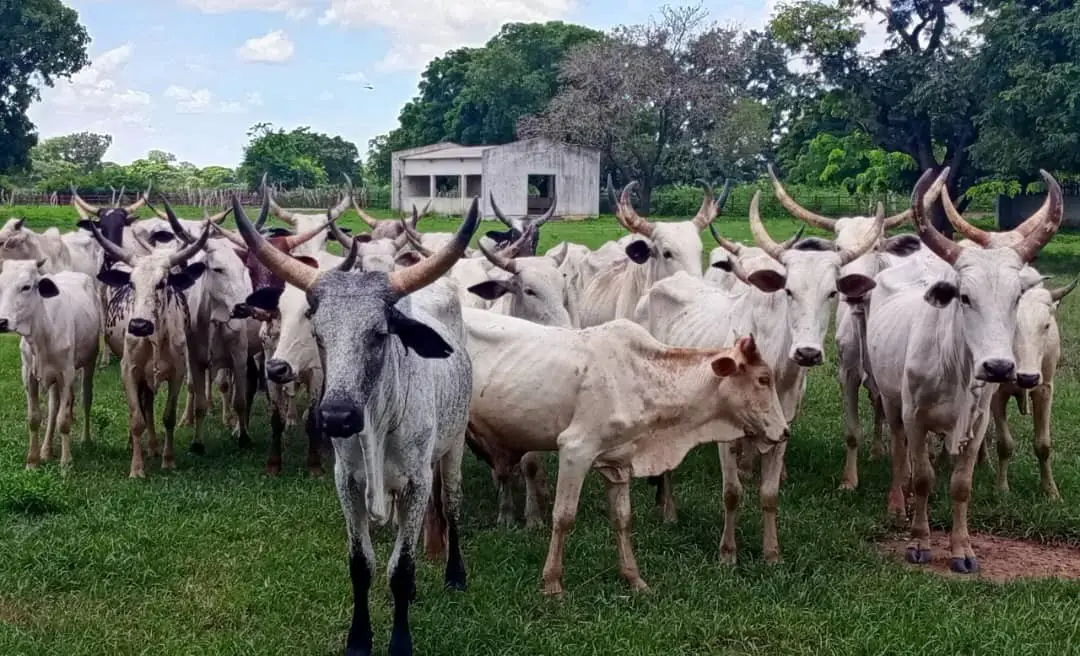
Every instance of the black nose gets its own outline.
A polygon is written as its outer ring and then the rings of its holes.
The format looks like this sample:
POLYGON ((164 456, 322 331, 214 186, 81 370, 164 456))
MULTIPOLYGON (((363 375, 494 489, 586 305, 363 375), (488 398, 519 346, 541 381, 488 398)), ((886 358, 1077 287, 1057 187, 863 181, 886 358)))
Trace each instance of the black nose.
POLYGON ((267 377, 273 382, 280 384, 288 383, 295 379, 295 375, 289 363, 283 360, 277 359, 271 359, 266 364, 267 377))
POLYGON ((1015 364, 1013 361, 1004 359, 991 359, 983 362, 981 376, 976 376, 990 383, 998 383, 1011 381, 1014 377, 1015 373, 1015 364))
POLYGON ((150 321, 143 319, 134 318, 129 320, 128 329, 129 334, 138 337, 146 337, 152 335, 154 331, 154 324, 150 321))
POLYGON ((231 312, 230 318, 237 319, 243 319, 252 317, 250 307, 245 303, 235 304, 231 312))
POLYGON ((1018 386, 1024 389, 1031 389, 1039 385, 1041 376, 1038 373, 1034 374, 1016 374, 1016 382, 1018 386))
POLYGON ((341 438, 353 436, 363 430, 364 422, 362 411, 351 403, 336 401, 330 401, 321 403, 319 410, 319 417, 323 432, 328 436, 341 438))
POLYGON ((10 331, 9 323, 7 319, 0 319, 0 333, 6 333, 10 331))
POLYGON ((820 349, 809 347, 801 347, 796 349, 794 360, 801 366, 813 366, 823 363, 823 355, 820 349))

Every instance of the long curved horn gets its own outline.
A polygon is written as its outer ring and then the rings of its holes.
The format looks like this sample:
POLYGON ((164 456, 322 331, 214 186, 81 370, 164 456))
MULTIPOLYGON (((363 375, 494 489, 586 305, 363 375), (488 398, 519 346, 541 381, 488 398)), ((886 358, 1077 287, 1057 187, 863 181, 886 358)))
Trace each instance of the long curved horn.
POLYGON ((1050 290, 1051 297, 1054 302, 1058 302, 1065 296, 1074 290, 1080 282, 1080 278, 1076 278, 1071 283, 1066 286, 1057 288, 1050 290))
POLYGON ((354 267, 358 258, 359 248, 359 241, 354 240, 348 251, 347 255, 343 261, 337 266, 337 270, 345 272, 351 271, 354 267))
POLYGON ((520 273, 520 265, 510 256, 504 255, 503 252, 492 252, 482 243, 477 245, 484 256, 495 266, 514 275, 520 273))
POLYGON ((378 228, 378 221, 362 210, 354 197, 352 203, 354 209, 363 221, 372 229, 378 228))
POLYGON ((248 249, 248 246, 244 239, 232 231, 212 223, 216 232, 226 238, 235 245, 246 250, 248 249))
POLYGON ((430 257, 435 253, 423 245, 422 240, 422 236, 418 233, 404 219, 400 219, 403 230, 402 234, 394 240, 395 247, 399 250, 404 247, 406 241, 416 250, 426 257, 430 257), (404 240, 403 242, 398 240, 404 240))
POLYGON ((852 248, 841 250, 839 254, 841 267, 857 259, 875 247, 884 235, 884 226, 885 216, 884 211, 879 211, 874 218, 874 223, 872 229, 864 234, 865 236, 861 242, 855 244, 852 248))
POLYGON ((119 208, 120 202, 122 201, 124 194, 126 190, 126 186, 122 184, 119 194, 115 198, 112 203, 114 208, 119 208))
POLYGON ((716 200, 714 204, 718 214, 722 211, 729 197, 731 189, 731 178, 725 179, 725 183, 720 195, 716 200))
POLYGON ((718 209, 714 200, 712 186, 703 181, 699 181, 704 190, 704 197, 701 205, 697 213, 691 221, 696 226, 699 231, 712 222, 716 217, 718 213, 718 209))
MULTIPOLYGON (((255 253, 260 262, 279 278, 303 291, 309 291, 320 276, 320 271, 304 264, 276 248, 263 237, 245 215, 238 196, 234 194, 232 199, 234 215, 241 235, 249 250, 255 253)), ((268 203, 264 201, 262 213, 269 211, 268 203)))
POLYGON ((531 225, 538 229, 553 218, 557 204, 557 194, 553 193, 551 199, 551 204, 546 212, 535 220, 532 220, 531 225))
POLYGON ((132 214, 140 209, 143 205, 147 204, 149 195, 152 187, 152 183, 148 185, 146 192, 145 190, 135 202, 123 208, 126 214, 132 214))
POLYGON ((101 210, 101 208, 90 204, 83 200, 76 190, 76 186, 72 185, 70 187, 72 194, 71 202, 78 208, 80 208, 85 212, 92 214, 98 214, 101 210))
POLYGON ((336 222, 330 222, 328 229, 331 236, 347 251, 351 250, 355 239, 352 237, 346 234, 337 226, 336 222))
POLYGON ((634 209, 630 200, 630 192, 637 183, 636 181, 632 181, 624 187, 619 202, 616 216, 627 230, 640 234, 646 237, 651 237, 655 226, 638 215, 634 209))
POLYGON ((346 181, 346 187, 345 194, 338 204, 331 208, 328 212, 328 218, 335 220, 339 218, 348 210, 352 202, 353 196, 353 189, 352 182, 347 174, 342 174, 346 181))
POLYGON ((169 262, 170 266, 176 266, 185 262, 205 247, 208 240, 212 223, 205 223, 199 238, 194 242, 189 244, 183 248, 169 256, 169 262))
POLYGON ((478 199, 474 198, 466 217, 453 239, 433 256, 403 269, 396 270, 388 274, 390 288, 399 295, 403 296, 416 291, 432 283, 445 273, 464 255, 469 243, 479 224, 478 199))
POLYGON ((135 254, 123 247, 117 245, 105 238, 96 222, 92 221, 87 221, 87 227, 106 253, 115 260, 124 262, 129 265, 133 265, 135 254))
POLYGON ((711 222, 708 226, 710 232, 715 241, 723 248, 730 253, 735 255, 739 255, 744 247, 742 244, 728 240, 719 234, 713 224, 711 222))
POLYGON ((937 255, 950 264, 954 264, 962 252, 962 247, 946 237, 937 230, 928 219, 927 214, 940 195, 948 177, 950 168, 946 167, 936 177, 931 169, 927 169, 922 175, 913 190, 912 197, 913 216, 916 232, 925 245, 937 255))
POLYGON ((1037 221, 1026 237, 1018 244, 1013 247, 1024 262, 1030 262, 1038 255, 1039 251, 1049 243, 1059 229, 1063 216, 1063 200, 1060 186, 1054 177, 1044 169, 1040 169, 1040 173, 1047 187, 1047 211, 1042 213, 1042 208, 1026 222, 1037 221))
POLYGON ((520 237, 514 242, 499 250, 498 254, 506 258, 514 258, 518 257, 522 249, 531 239, 536 229, 532 225, 528 225, 520 237))
POLYGON ((981 247, 985 248, 989 246, 992 240, 991 234, 971 224, 964 219, 953 203, 947 188, 942 191, 940 198, 945 210, 945 214, 955 230, 981 247))
POLYGON ((516 229, 516 226, 508 219, 497 205, 493 192, 489 192, 489 201, 493 212, 498 219, 508 227, 512 229, 516 229))
POLYGON ((806 224, 802 224, 794 235, 790 237, 785 241, 781 242, 781 246, 786 250, 791 248, 801 239, 806 228, 806 224))
POLYGON ((133 230, 131 234, 133 238, 147 253, 151 253, 155 250, 155 246, 151 243, 147 242, 140 234, 138 230, 133 230))
POLYGON ((912 216, 912 210, 909 208, 898 214, 886 217, 884 221, 884 228, 887 230, 897 228, 911 220, 912 216))
POLYGON ((1051 201, 1048 193, 1043 203, 1038 210, 1014 228, 1012 232, 1019 234, 1022 237, 1027 237, 1034 231, 1039 222, 1045 218, 1049 214, 1051 201))
POLYGON ((337 218, 328 218, 328 220, 318 227, 303 233, 295 235, 291 235, 283 238, 283 243, 287 251, 290 251, 314 238, 327 229, 327 227, 335 222, 337 218))
POLYGON ((427 203, 424 207, 420 212, 417 218, 422 218, 426 216, 431 213, 432 209, 433 200, 429 199, 427 203))
POLYGON ((759 212, 760 190, 757 190, 751 200, 749 211, 749 219, 751 231, 756 244, 775 260, 780 262, 785 249, 782 245, 775 242, 770 236, 762 223, 759 212))
POLYGON ((836 220, 810 211, 798 204, 786 191, 775 174, 772 164, 768 164, 767 169, 772 182, 774 193, 784 208, 795 217, 815 227, 826 230, 835 231, 836 220))
POLYGON ((164 194, 159 193, 159 196, 165 209, 165 217, 173 231, 177 236, 187 244, 193 244, 197 240, 183 227, 164 194))

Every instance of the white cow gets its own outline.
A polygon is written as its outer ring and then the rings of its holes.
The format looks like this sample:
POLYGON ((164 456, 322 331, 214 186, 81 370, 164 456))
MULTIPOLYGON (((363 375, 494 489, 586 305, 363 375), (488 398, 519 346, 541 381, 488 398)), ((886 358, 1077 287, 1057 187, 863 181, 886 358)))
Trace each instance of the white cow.
POLYGON ((50 228, 39 234, 25 227, 23 219, 11 218, 0 230, 0 260, 44 260, 43 271, 50 273, 65 271, 75 271, 91 277, 95 276, 100 269, 104 253, 89 233, 81 230, 62 234, 55 228, 50 228))
POLYGON ((928 432, 945 434, 948 453, 958 455, 950 486, 954 514, 950 542, 951 569, 960 573, 972 573, 978 569, 967 528, 967 509, 970 502, 972 473, 983 437, 990 399, 998 384, 1017 380, 1014 347, 1016 308, 1023 292, 1038 285, 1042 278, 1027 265, 1058 230, 1063 213, 1061 190, 1055 179, 1042 170, 1048 189, 1048 204, 1032 218, 1032 232, 1011 247, 963 247, 946 238, 931 225, 927 216, 943 191, 948 174, 947 166, 935 181, 932 170, 924 173, 913 191, 912 202, 916 230, 925 245, 945 262, 944 275, 931 276, 934 272, 915 261, 878 273, 867 319, 867 341, 870 366, 892 434, 892 482, 889 494, 889 511, 903 518, 910 449, 915 502, 908 561, 925 565, 931 559, 927 501, 935 479, 927 442, 928 432))
MULTIPOLYGON (((266 179, 264 174, 263 186, 270 198, 270 212, 277 218, 293 227, 298 234, 317 229, 325 225, 328 221, 335 221, 343 215, 349 208, 353 201, 351 180, 346 176, 346 186, 345 193, 339 203, 325 213, 315 214, 309 214, 290 211, 280 207, 273 199, 265 184, 266 179)), ((321 229, 314 237, 293 249, 293 255, 309 255, 313 256, 323 249, 327 238, 327 233, 321 229)))
MULTIPOLYGON (((774 374, 777 393, 787 422, 793 422, 805 391, 807 368, 823 363, 822 344, 826 331, 831 302, 839 294, 864 294, 874 285, 873 280, 860 274, 839 275, 844 266, 870 250, 877 241, 873 233, 846 249, 820 239, 807 239, 788 246, 774 242, 765 229, 759 215, 760 192, 753 197, 749 211, 751 229, 760 250, 744 248, 727 265, 741 282, 740 288, 730 291, 682 273, 656 283, 638 305, 636 318, 657 339, 672 346, 715 348, 729 345, 736 334, 754 334, 763 358, 774 374)), ((777 502, 786 446, 782 444, 763 456, 760 500, 764 522, 764 551, 766 559, 774 563, 779 557, 776 524, 777 502)), ((737 444, 720 446, 724 489, 725 527, 721 553, 726 562, 735 562, 735 525, 742 488, 738 473, 737 444)), ((660 498, 666 520, 674 517, 674 498, 660 498)))
POLYGON ((22 377, 27 397, 27 419, 30 437, 26 463, 27 468, 36 468, 41 460, 51 460, 53 431, 59 430, 61 438, 61 465, 66 468, 72 462, 70 436, 73 419, 74 386, 77 372, 82 373, 83 424, 82 437, 84 442, 90 439, 90 412, 92 403, 94 366, 100 344, 101 321, 96 288, 92 278, 80 272, 45 273, 46 260, 0 260, 0 333, 12 332, 21 336, 20 347, 22 377), (44 391, 48 393, 48 411, 44 441, 38 446, 41 421, 40 395, 44 391))

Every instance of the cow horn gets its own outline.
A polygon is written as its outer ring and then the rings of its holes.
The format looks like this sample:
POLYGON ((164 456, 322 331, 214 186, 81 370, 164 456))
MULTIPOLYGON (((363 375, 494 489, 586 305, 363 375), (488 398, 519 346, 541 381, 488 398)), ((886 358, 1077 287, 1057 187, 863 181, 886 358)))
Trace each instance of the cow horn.
MULTIPOLYGON (((884 222, 884 229, 887 230, 899 227, 909 221, 912 216, 912 210, 909 208, 902 212, 891 216, 886 216, 884 222)), ((881 211, 883 212, 884 208, 882 203, 881 211)))
POLYGON ((704 195, 702 203, 697 213, 691 221, 699 231, 712 222, 716 217, 718 213, 718 209, 714 199, 712 186, 703 181, 698 181, 702 186, 704 190, 704 195))
POLYGON ((338 204, 331 208, 328 212, 328 218, 335 220, 339 218, 348 210, 352 202, 353 196, 353 188, 351 178, 346 174, 342 174, 346 181, 346 187, 345 194, 338 204))
POLYGON ((123 198, 124 194, 126 190, 126 186, 122 185, 119 193, 115 197, 112 201, 113 208, 119 208, 121 202, 123 198))
POLYGON ((143 248, 147 253, 152 253, 155 249, 154 245, 146 241, 140 234, 138 230, 133 230, 131 235, 139 246, 143 248))
POLYGON ((221 212, 210 216, 204 207, 203 209, 203 216, 204 220, 209 221, 217 225, 222 224, 227 217, 232 212, 232 208, 227 208, 221 212))
POLYGON ((806 228, 806 224, 801 224, 795 234, 781 243, 781 246, 786 250, 791 248, 800 241, 806 228))
POLYGON ((507 255, 506 252, 511 250, 513 246, 507 248, 500 252, 492 252, 485 244, 481 243, 478 246, 484 256, 495 266, 507 272, 515 275, 520 273, 520 264, 513 260, 513 255, 507 255))
POLYGON ((96 222, 92 221, 86 221, 87 226, 96 240, 97 240, 103 249, 112 259, 132 265, 135 257, 133 253, 125 248, 117 245, 105 238, 101 232, 96 222))
MULTIPOLYGON (((264 173, 262 185, 264 195, 269 198, 269 210, 275 217, 291 226, 296 227, 297 221, 296 214, 285 209, 278 205, 274 198, 270 190, 266 185, 266 175, 264 173)), ((261 226, 257 222, 256 227, 261 229, 261 226)))
POLYGON ((152 185, 152 183, 147 186, 146 191, 141 194, 135 202, 123 208, 126 214, 132 214, 139 210, 142 206, 147 204, 152 185))
POLYGON ((212 223, 206 222, 198 239, 168 257, 170 266, 176 266, 185 262, 198 252, 204 248, 209 238, 212 223))
POLYGON ((432 283, 445 273, 464 255, 469 243, 479 224, 478 199, 474 198, 465 219, 452 240, 431 257, 403 269, 396 270, 388 274, 390 288, 401 297, 420 289, 432 283))
POLYGON ((874 217, 881 220, 885 219, 886 215, 885 212, 886 212, 884 203, 880 200, 877 204, 875 213, 874 217))
POLYGON ((713 224, 711 222, 708 226, 713 238, 718 244, 720 246, 730 253, 735 255, 739 255, 744 247, 741 244, 728 240, 719 234, 713 224))
MULTIPOLYGON (((423 210, 421 210, 419 214, 416 218, 418 219, 426 216, 431 213, 433 200, 429 199, 423 210)), ((415 222, 414 225, 415 228, 415 222)))
MULTIPOLYGON (((399 251, 404 245, 404 243, 399 244, 398 240, 404 238, 416 250, 427 257, 433 256, 433 251, 423 246, 422 237, 405 219, 400 219, 401 225, 403 233, 393 242, 399 251)), ((417 215, 415 206, 413 206, 413 217, 417 215)))
POLYGON ((836 220, 812 212, 798 204, 786 191, 775 174, 772 164, 768 164, 767 168, 773 187, 775 195, 785 209, 795 217, 815 227, 826 230, 835 231, 836 220))
POLYGON ((927 213, 941 194, 947 180, 950 168, 946 167, 936 177, 931 169, 927 169, 922 175, 912 191, 912 204, 913 216, 916 232, 925 245, 937 255, 950 264, 954 264, 962 252, 962 247, 946 237, 935 228, 927 217, 927 213))
POLYGON ((646 237, 651 237, 653 233, 655 226, 638 215, 634 209, 630 200, 630 192, 637 183, 636 181, 632 181, 624 187, 620 198, 616 215, 620 222, 628 231, 636 233, 646 237))
POLYGON ((546 212, 531 222, 531 225, 538 229, 553 218, 557 204, 557 194, 553 193, 551 199, 551 204, 546 212))
MULTIPOLYGON (((159 196, 165 209, 165 217, 176 236, 182 240, 187 244, 195 243, 196 239, 186 230, 179 220, 164 194, 159 193, 159 196)), ((155 209, 156 214, 158 213, 155 209)))
POLYGON ((1019 234, 1022 237, 1027 237, 1032 233, 1037 225, 1043 218, 1049 214, 1051 200, 1048 193, 1043 203, 1038 210, 1014 228, 1011 232, 1019 234))
POLYGON ((367 224, 369 228, 373 229, 377 228, 379 224, 377 220, 372 217, 362 210, 354 197, 352 203, 354 209, 363 221, 367 224))
POLYGON ((971 224, 964 219, 953 203, 947 188, 944 188, 940 197, 947 217, 954 228, 966 238, 984 248, 989 247, 992 240, 991 234, 971 224))
POLYGON ((749 211, 749 220, 751 230, 755 243, 774 259, 780 261, 785 250, 784 246, 775 242, 770 236, 762 223, 759 212, 760 190, 757 190, 751 200, 749 211))
POLYGON ((885 216, 884 211, 878 211, 875 216, 872 228, 869 232, 864 233, 864 238, 862 242, 857 243, 851 248, 841 250, 839 254, 841 267, 846 265, 870 251, 877 245, 884 234, 884 226, 885 216))
MULTIPOLYGON (((76 190, 75 186, 71 185, 72 196, 71 201, 76 208, 90 214, 98 214, 101 210, 101 208, 90 204, 83 200, 76 190)), ((80 213, 80 218, 89 218, 80 213)))
POLYGON ((336 218, 331 217, 328 211, 328 220, 319 226, 311 230, 295 235, 288 236, 283 238, 283 242, 286 251, 290 251, 309 241, 320 234, 336 221, 336 218))
POLYGON ((1076 278, 1071 283, 1066 286, 1057 288, 1050 290, 1051 299, 1055 302, 1059 302, 1065 296, 1075 289, 1080 282, 1080 278, 1076 278))
POLYGON ((531 239, 535 229, 532 225, 528 225, 520 237, 514 242, 503 248, 498 251, 499 255, 504 258, 510 259, 518 257, 522 249, 531 239))
POLYGON ((496 203, 493 192, 489 192, 489 200, 493 212, 498 219, 508 227, 512 229, 518 228, 504 214, 496 203))
MULTIPOLYGON (((249 250, 254 253, 261 263, 282 280, 304 291, 309 291, 320 277, 320 271, 304 264, 276 248, 263 237, 245 215, 238 196, 234 194, 232 198, 234 215, 241 235, 249 250)), ((265 194, 261 214, 269 213, 269 194, 265 194)))
POLYGON ((226 238, 235 245, 246 250, 249 249, 244 239, 232 231, 217 225, 213 223, 215 232, 216 232, 226 238))
POLYGON ((354 240, 348 250, 347 257, 337 266, 337 270, 345 272, 351 271, 354 267, 357 261, 359 252, 359 242, 354 240))
POLYGON ((1040 174, 1043 178, 1047 188, 1047 195, 1046 212, 1042 208, 1025 222, 1037 221, 1023 241, 1013 247, 1024 262, 1031 262, 1039 252, 1053 237, 1059 229, 1063 216, 1063 200, 1060 186, 1054 177, 1047 171, 1040 169, 1040 174))
POLYGON ((354 238, 346 234, 337 226, 336 221, 329 224, 328 229, 332 237, 346 250, 351 250, 354 242, 354 238))
POLYGON ((715 205, 718 214, 722 211, 729 197, 731 189, 731 179, 727 177, 719 198, 715 200, 715 205))

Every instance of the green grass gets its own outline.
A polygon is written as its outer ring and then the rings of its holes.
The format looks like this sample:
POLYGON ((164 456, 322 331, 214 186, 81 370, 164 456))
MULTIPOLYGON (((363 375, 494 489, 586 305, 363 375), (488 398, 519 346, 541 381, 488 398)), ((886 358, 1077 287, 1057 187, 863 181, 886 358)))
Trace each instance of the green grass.
MULTIPOLYGON (((837 491, 844 450, 835 358, 831 350, 827 364, 814 370, 788 453, 788 479, 781 488, 780 533, 783 562, 776 567, 763 563, 756 492, 748 486, 739 533, 739 564, 732 568, 718 564, 721 508, 720 475, 715 448, 699 448, 676 473, 679 522, 664 526, 653 509, 650 486, 634 482, 635 548, 651 594, 632 595, 619 578, 614 543, 599 477, 590 475, 565 560, 567 595, 561 601, 541 597, 539 582, 549 533, 496 528, 495 490, 486 467, 465 454, 464 552, 470 576, 466 594, 443 591, 441 566, 424 561, 417 570, 418 600, 411 615, 418 655, 548 654, 1040 654, 1076 651, 1077 585, 1043 581, 1002 585, 970 580, 945 580, 886 561, 870 543, 886 534, 887 463, 863 457, 858 493, 837 491)), ((148 461, 146 481, 127 480, 126 412, 116 364, 97 373, 92 444, 74 444, 75 470, 65 478, 54 463, 32 473, 22 470, 26 446, 25 411, 16 339, 0 338, 0 475, 0 654, 325 655, 341 653, 351 608, 344 525, 330 476, 314 481, 304 471, 302 432, 289 431, 285 474, 273 480, 262 475, 269 430, 264 399, 258 400, 253 421, 254 451, 239 451, 220 423, 220 401, 209 425, 206 457, 178 454, 178 472, 162 473, 158 461, 148 461)), ((1080 372, 1074 359, 1080 327, 1080 301, 1071 296, 1060 309, 1064 346, 1054 413, 1055 470, 1064 503, 1048 504, 1039 495, 1029 422, 1013 417, 1019 444, 1009 498, 998 498, 989 465, 978 468, 970 521, 974 530, 1080 545, 1080 372)), ((567 239, 595 246, 622 233, 610 218, 586 223, 553 223, 543 229, 542 248, 567 239)), ((1045 251, 1038 266, 1061 284, 1080 270, 1080 237, 1062 233, 1045 251)), ((392 537, 384 527, 375 536, 380 567, 372 602, 377 650, 385 649, 390 627, 388 592, 382 574, 392 537)), ((74 225, 71 208, 12 208, 7 214, 27 217, 29 226, 74 225)), ((947 473, 940 472, 932 503, 932 525, 948 526, 947 473)), ((719 227, 728 237, 749 240, 745 219, 723 218, 719 227)), ((793 221, 771 221, 768 227, 778 240, 796 231, 793 221)), ((426 230, 451 230, 456 221, 424 219, 426 230)), ((178 431, 181 450, 191 439, 190 428, 178 431)))

